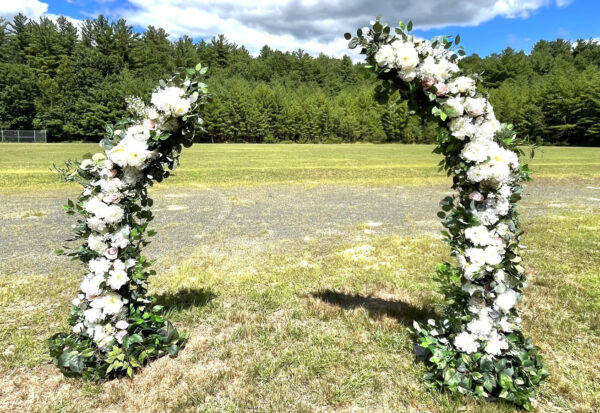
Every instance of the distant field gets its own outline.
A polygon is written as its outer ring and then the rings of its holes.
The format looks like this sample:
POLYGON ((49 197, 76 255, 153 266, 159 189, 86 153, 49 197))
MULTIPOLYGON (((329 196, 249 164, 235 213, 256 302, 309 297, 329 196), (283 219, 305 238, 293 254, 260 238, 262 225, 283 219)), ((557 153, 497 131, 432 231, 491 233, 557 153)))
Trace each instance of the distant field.
MULTIPOLYGON (((433 145, 413 145, 391 144, 383 145, 361 144, 323 145, 263 145, 241 144, 214 145, 204 144, 187 149, 182 156, 182 166, 165 185, 179 185, 194 184, 216 186, 281 184, 362 184, 383 186, 396 185, 415 185, 441 183, 447 178, 437 171, 437 164, 442 157, 431 153, 433 145)), ((52 189, 61 185, 57 175, 50 170, 53 163, 60 165, 68 159, 77 159, 89 152, 93 153, 101 149, 95 144, 0 144, 0 190, 11 192, 45 188, 52 189)), ((533 169, 535 178, 551 180, 573 178, 594 180, 600 177, 600 148, 547 147, 532 160, 527 160, 533 169)))

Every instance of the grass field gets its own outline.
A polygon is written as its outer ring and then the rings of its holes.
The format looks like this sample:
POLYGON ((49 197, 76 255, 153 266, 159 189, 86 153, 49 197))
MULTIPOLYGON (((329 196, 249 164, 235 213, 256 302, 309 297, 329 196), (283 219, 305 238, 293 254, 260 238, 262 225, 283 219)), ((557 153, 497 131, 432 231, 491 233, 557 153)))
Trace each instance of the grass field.
MULTIPOLYGON (((438 171, 437 165, 441 158, 431 152, 433 145, 374 145, 366 144, 344 145, 264 145, 234 144, 230 145, 197 145, 185 151, 181 159, 182 166, 166 185, 185 185, 192 184, 225 186, 283 184, 316 184, 409 185, 423 185, 443 182, 447 177, 438 171)), ((98 152, 100 148, 95 144, 1 144, 0 149, 0 189, 6 191, 29 191, 35 189, 48 189, 62 186, 57 174, 49 170, 54 162, 60 166, 67 159, 81 159, 82 154, 98 152)), ((569 148, 547 147, 533 159, 528 161, 536 173, 536 179, 556 180, 573 178, 586 179, 598 179, 600 175, 600 148, 569 148)))
MULTIPOLYGON (((437 261, 447 258, 447 251, 434 233, 416 227, 411 233, 397 231, 387 223, 357 221, 337 232, 317 229, 309 234, 274 236, 268 230, 234 236, 259 189, 276 204, 283 202, 278 193, 294 194, 294 187, 325 187, 325 192, 347 188, 355 196, 368 190, 368 197, 407 186, 407 197, 417 198, 430 187, 449 183, 434 167, 439 159, 428 146, 386 145, 199 145, 185 152, 178 175, 158 187, 157 194, 203 186, 227 194, 235 221, 220 226, 179 254, 157 254, 157 274, 151 282, 151 289, 170 310, 169 316, 179 329, 190 331, 191 341, 177 358, 156 360, 133 377, 96 385, 64 377, 48 361, 44 340, 55 332, 66 329, 70 301, 76 293, 82 272, 67 265, 45 272, 34 269, 31 259, 0 255, 0 411, 106 412, 199 411, 319 411, 512 412, 512 406, 447 395, 423 386, 424 365, 414 358, 412 337, 407 329, 414 319, 425 319, 435 312, 441 299, 431 278, 437 261), (20 264, 26 276, 2 266, 2 260, 20 264)), ((572 194, 572 202, 523 200, 524 257, 530 281, 521 310, 526 331, 541 348, 551 373, 537 400, 538 412, 595 412, 600 404, 600 371, 598 364, 600 333, 600 150, 583 148, 545 148, 543 155, 530 162, 537 182, 530 192, 541 197, 546 193, 572 194)), ((69 219, 45 225, 44 210, 36 214, 36 201, 73 193, 77 188, 61 184, 49 170, 50 164, 96 150, 94 144, 0 145, 0 224, 15 228, 13 235, 0 231, 0 251, 28 231, 56 231, 57 246, 69 229, 69 219), (11 203, 25 202, 32 211, 13 215, 11 203)), ((394 208, 396 200, 375 199, 372 204, 394 208)), ((423 214, 436 221, 434 209, 423 214)), ((307 199, 290 200, 314 206, 307 199)), ((272 219, 256 213, 253 219, 272 219)))

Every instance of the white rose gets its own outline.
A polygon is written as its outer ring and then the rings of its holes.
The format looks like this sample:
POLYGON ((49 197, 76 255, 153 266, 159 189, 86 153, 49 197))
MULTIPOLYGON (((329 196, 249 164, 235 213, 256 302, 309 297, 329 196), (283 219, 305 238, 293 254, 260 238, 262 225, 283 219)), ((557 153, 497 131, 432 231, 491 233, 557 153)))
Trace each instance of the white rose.
POLYGON ((111 260, 113 260, 117 258, 118 256, 118 248, 114 247, 111 247, 107 249, 104 255, 105 255, 105 257, 111 260))
POLYGON ((487 106, 487 100, 484 98, 475 98, 467 97, 464 102, 464 108, 467 113, 472 117, 477 117, 483 115, 487 106))
POLYGON ((472 78, 465 76, 460 76, 450 83, 449 87, 451 92, 452 93, 457 94, 455 93, 465 94, 473 92, 475 88, 475 82, 472 78))

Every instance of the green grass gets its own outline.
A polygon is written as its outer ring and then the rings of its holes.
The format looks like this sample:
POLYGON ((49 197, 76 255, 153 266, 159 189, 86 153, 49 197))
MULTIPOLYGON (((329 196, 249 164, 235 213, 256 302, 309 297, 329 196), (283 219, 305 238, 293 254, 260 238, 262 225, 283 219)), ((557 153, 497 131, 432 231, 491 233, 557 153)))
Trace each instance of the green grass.
MULTIPOLYGON (((164 256, 155 264, 159 274, 151 280, 151 290, 170 311, 169 317, 179 328, 191 332, 190 342, 176 359, 163 358, 148 365, 132 379, 120 379, 99 385, 64 377, 49 362, 44 340, 53 333, 66 329, 70 301, 76 293, 81 274, 62 270, 48 276, 0 275, 0 411, 283 411, 429 411, 510 412, 513 406, 458 397, 424 387, 424 365, 414 358, 412 337, 408 330, 413 319, 427 319, 442 301, 431 278, 437 261, 447 258, 447 249, 434 235, 365 235, 366 222, 348 230, 354 236, 282 240, 251 253, 219 241, 202 247, 180 262, 164 256)), ((520 306, 526 331, 540 347, 551 372, 537 400, 538 412, 590 412, 600 406, 600 372, 596 358, 600 342, 600 213, 582 211, 528 216, 524 219, 525 262, 531 283, 520 306)), ((349 185, 426 185, 446 179, 434 173, 437 158, 428 146, 382 145, 264 145, 200 145, 183 154, 183 167, 168 185, 272 185, 292 183, 310 185, 333 183, 349 185)), ((0 190, 11 193, 53 190, 59 185, 45 169, 54 160, 66 159, 94 149, 93 145, 0 145, 0 190)), ((536 177, 543 182, 563 181, 575 185, 599 186, 600 162, 598 149, 570 148, 546 148, 543 157, 532 162, 536 177)), ((33 209, 24 215, 37 216, 42 213, 33 209)))
MULTIPOLYGON (((222 186, 249 185, 296 184, 312 185, 316 184, 389 185, 418 185, 442 183, 447 179, 445 175, 437 172, 437 164, 441 158, 432 152, 433 145, 381 145, 361 144, 329 145, 268 145, 232 144, 228 145, 197 145, 185 151, 181 161, 182 167, 163 185, 199 185, 222 186)), ((49 189, 64 188, 57 175, 50 170, 54 162, 60 166, 65 160, 81 158, 84 153, 99 151, 98 145, 92 144, 1 144, 0 149, 0 192, 18 192, 44 188, 49 189)), ((529 162, 537 179, 552 180, 575 178, 592 180, 600 178, 600 148, 569 148, 547 147, 529 162)))

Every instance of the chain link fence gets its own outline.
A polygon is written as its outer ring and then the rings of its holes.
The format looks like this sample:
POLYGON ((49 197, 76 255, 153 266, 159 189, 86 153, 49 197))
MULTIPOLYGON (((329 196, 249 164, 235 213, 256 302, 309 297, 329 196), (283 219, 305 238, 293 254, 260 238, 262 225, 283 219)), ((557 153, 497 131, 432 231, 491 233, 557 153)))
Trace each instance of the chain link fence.
POLYGON ((0 142, 15 143, 47 143, 47 130, 5 130, 1 129, 0 132, 0 142))

